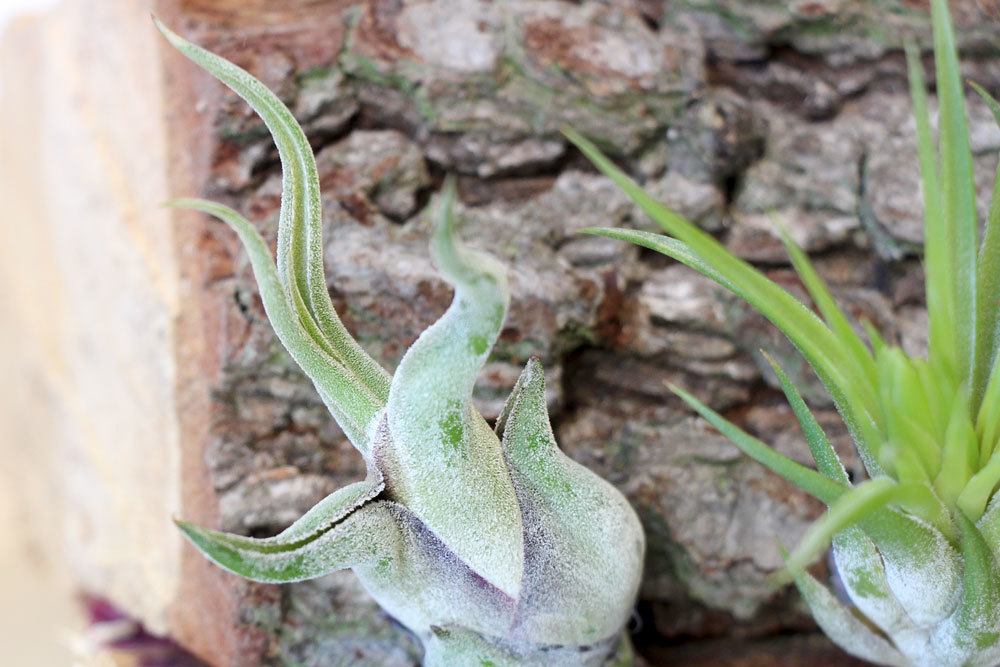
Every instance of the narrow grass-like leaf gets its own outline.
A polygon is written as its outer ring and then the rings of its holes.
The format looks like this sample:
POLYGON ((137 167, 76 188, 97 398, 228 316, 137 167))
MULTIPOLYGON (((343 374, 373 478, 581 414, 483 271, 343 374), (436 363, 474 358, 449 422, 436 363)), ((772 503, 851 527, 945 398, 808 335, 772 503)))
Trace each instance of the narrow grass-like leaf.
POLYGON ((816 498, 829 505, 848 492, 848 488, 805 466, 779 453, 766 444, 750 435, 723 417, 690 394, 676 386, 670 385, 669 388, 722 434, 730 440, 747 455, 816 498))
POLYGON ((865 331, 872 349, 872 353, 875 358, 888 346, 873 323, 870 320, 862 318, 861 324, 865 331))
POLYGON ((847 317, 834 299, 826 284, 816 271, 808 257, 783 227, 779 225, 778 229, 783 243, 797 273, 823 317, 844 349, 843 356, 849 357, 857 367, 858 372, 870 383, 876 382, 876 369, 872 354, 854 329, 847 317))
POLYGON ((634 181, 603 155, 594 144, 572 130, 564 130, 565 134, 597 168, 614 182, 648 215, 667 232, 686 244, 707 264, 733 284, 739 285, 746 299, 786 335, 801 350, 824 383, 834 382, 838 392, 854 403, 850 412, 857 416, 867 411, 869 416, 875 414, 876 398, 863 376, 857 373, 832 332, 811 310, 748 263, 736 257, 711 236, 651 197, 634 181))
POLYGON ((235 211, 223 205, 200 199, 180 199, 169 203, 174 207, 192 209, 214 216, 227 224, 237 233, 249 257, 267 316, 277 336, 294 360, 314 383, 330 410, 352 442, 364 444, 363 452, 367 450, 370 427, 381 408, 381 402, 335 359, 328 355, 304 328, 298 314, 289 302, 278 275, 270 252, 263 239, 252 224, 235 211))
MULTIPOLYGON (((1000 250, 1000 165, 998 165, 989 213, 979 257, 977 281, 976 324, 976 363, 973 381, 973 392, 972 409, 978 411, 990 376, 997 373, 998 346, 1000 342, 1000 250)), ((1000 128, 1000 103, 978 84, 972 83, 973 87, 992 111, 1000 128)))
POLYGON ((952 269, 952 242, 949 232, 938 173, 938 157, 932 129, 923 67, 918 49, 909 42, 906 50, 911 94, 917 127, 918 153, 924 202, 925 232, 924 245, 930 344, 930 358, 945 366, 950 373, 954 373, 958 362, 953 326, 955 315, 955 274, 952 269))
POLYGON ((823 474, 832 480, 846 486, 850 486, 850 480, 842 463, 823 430, 806 404, 795 386, 777 362, 768 354, 764 351, 763 355, 769 363, 777 376, 780 385, 797 418, 818 469, 823 474))
MULTIPOLYGON (((975 349, 976 319, 975 309, 978 242, 978 221, 973 163, 962 78, 960 72, 956 42, 947 0, 931 0, 939 108, 940 158, 944 209, 952 260, 951 268, 955 273, 954 287, 955 319, 952 323, 955 338, 959 377, 964 379, 972 376, 974 367, 989 360, 972 359, 975 349)), ((928 274, 927 281, 939 280, 939 276, 928 274)))
POLYGON ((993 114, 999 127, 1000 125, 1000 102, 995 98, 982 86, 976 82, 970 81, 969 84, 982 99, 993 114))
MULTIPOLYGON (((807 360, 830 392, 857 445, 859 453, 869 474, 873 476, 881 474, 881 467, 878 461, 878 451, 883 438, 873 418, 856 394, 844 389, 844 378, 838 374, 832 377, 828 375, 826 366, 817 359, 815 346, 802 347, 799 340, 789 337, 807 360)), ((623 240, 654 250, 679 261, 708 277, 762 311, 775 303, 747 291, 744 284, 737 280, 731 280, 705 261, 686 244, 670 237, 642 231, 607 228, 583 229, 585 233, 623 240)), ((821 327, 826 328, 815 314, 786 292, 772 283, 770 287, 786 295, 806 319, 810 318, 821 327)), ((808 337, 801 342, 808 343, 808 337)))

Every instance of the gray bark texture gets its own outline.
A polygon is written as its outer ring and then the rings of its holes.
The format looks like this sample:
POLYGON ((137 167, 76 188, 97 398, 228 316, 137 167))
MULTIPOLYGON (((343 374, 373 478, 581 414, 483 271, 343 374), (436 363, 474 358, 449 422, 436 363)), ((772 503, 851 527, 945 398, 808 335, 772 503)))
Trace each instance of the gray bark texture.
MULTIPOLYGON (((388 369, 450 302, 450 290, 430 265, 426 206, 446 173, 458 174, 464 238, 498 256, 510 267, 514 299, 501 340, 477 387, 478 406, 494 419, 529 355, 541 356, 550 380, 553 422, 563 450, 616 484, 638 509, 649 537, 649 553, 633 639, 648 664, 731 665, 853 664, 820 639, 793 590, 773 591, 765 580, 782 566, 778 545, 793 546, 823 507, 743 456, 672 397, 665 383, 678 383, 784 453, 808 464, 808 450, 759 350, 773 354, 799 383, 854 475, 862 470, 831 401, 792 348, 771 326, 719 288, 684 267, 618 242, 577 234, 586 226, 654 227, 568 145, 558 130, 568 124, 592 137, 646 187, 796 293, 803 294, 772 226, 776 218, 812 256, 842 305, 912 351, 924 347, 925 317, 920 259, 922 212, 911 112, 900 45, 904 35, 930 47, 926 3, 918 0, 624 0, 620 2, 539 0, 372 0, 366 3, 301 3, 293 10, 189 11, 177 30, 252 71, 294 110, 315 148, 324 195, 327 279, 335 304, 349 329, 388 369)), ((334 488, 363 477, 363 465, 306 380, 280 347, 265 318, 247 259, 228 230, 208 223, 201 234, 211 265, 203 290, 218 319, 221 367, 212 392, 210 444, 205 457, 224 529, 259 536, 280 530, 334 488)), ((258 651, 246 665, 418 665, 419 647, 372 603, 349 572, 282 588, 248 585, 241 589, 240 621, 258 651)), ((200 195, 230 203, 274 241, 280 190, 278 157, 262 123, 230 92, 208 86, 204 99, 173 100, 211 118, 211 177, 200 195)), ((1000 88, 1000 8, 994 0, 952 2, 961 33, 964 73, 996 93, 1000 88)), ((984 200, 995 172, 1000 135, 985 107, 970 97, 973 142, 984 200)))

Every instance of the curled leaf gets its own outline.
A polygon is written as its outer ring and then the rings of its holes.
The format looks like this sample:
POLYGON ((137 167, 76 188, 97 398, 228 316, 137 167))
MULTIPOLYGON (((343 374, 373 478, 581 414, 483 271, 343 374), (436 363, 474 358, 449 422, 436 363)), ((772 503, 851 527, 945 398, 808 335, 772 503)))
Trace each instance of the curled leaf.
POLYGON ((509 473, 505 467, 498 437, 471 404, 474 381, 486 360, 503 323, 509 299, 505 269, 490 256, 461 247, 456 240, 453 214, 454 184, 448 182, 434 223, 432 251, 441 273, 455 288, 454 300, 444 315, 417 339, 401 360, 392 382, 386 413, 394 456, 386 475, 398 498, 436 533, 446 545, 491 583, 513 597, 518 594, 523 573, 521 518, 509 473), (480 530, 469 531, 467 525, 479 526, 480 530))

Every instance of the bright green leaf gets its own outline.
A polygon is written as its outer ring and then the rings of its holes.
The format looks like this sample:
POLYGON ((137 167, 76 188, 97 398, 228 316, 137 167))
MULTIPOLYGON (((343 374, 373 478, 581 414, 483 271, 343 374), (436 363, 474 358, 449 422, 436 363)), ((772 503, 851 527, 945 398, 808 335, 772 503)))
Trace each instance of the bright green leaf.
POLYGON ((834 502, 848 491, 847 487, 832 480, 823 475, 792 460, 777 452, 769 446, 740 429, 687 392, 675 386, 669 388, 721 433, 730 440, 747 455, 779 475, 828 505, 834 502))
POLYGON ((850 486, 850 481, 843 465, 829 441, 825 433, 802 398, 797 389, 776 361, 765 352, 764 356, 776 374, 780 385, 799 422, 815 462, 819 471, 830 479, 845 486, 850 486))

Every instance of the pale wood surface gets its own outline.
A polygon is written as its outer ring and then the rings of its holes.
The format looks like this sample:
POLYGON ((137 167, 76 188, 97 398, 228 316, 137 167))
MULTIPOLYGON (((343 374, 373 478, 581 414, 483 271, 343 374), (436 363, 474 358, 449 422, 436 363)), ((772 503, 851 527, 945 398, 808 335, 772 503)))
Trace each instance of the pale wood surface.
MULTIPOLYGON (((0 188, 3 214, 0 218, 0 369, 5 380, 0 388, 0 499, 11 548, 6 576, 30 585, 10 588, 30 598, 6 612, 23 616, 38 602, 46 607, 29 620, 47 634, 49 645, 68 647, 74 607, 68 585, 103 596, 154 632, 175 634, 215 664, 232 664, 236 654, 227 626, 233 614, 224 578, 186 550, 171 518, 182 515, 204 521, 212 517, 214 500, 205 490, 201 450, 205 435, 205 373, 212 371, 196 299, 198 258, 190 221, 159 206, 182 192, 198 170, 187 138, 197 135, 195 116, 171 112, 164 100, 171 65, 148 17, 153 9, 170 16, 173 4, 134 0, 69 1, 42 17, 13 24, 4 34, 0 56, 0 188), (42 592, 51 583, 51 598, 42 592)), ((67 664, 63 659, 44 659, 16 664, 67 664)), ((21 637, 27 651, 33 639, 21 637)))
POLYGON ((0 585, 6 594, 0 612, 0 644, 11 664, 52 665, 69 664, 72 657, 70 637, 82 620, 72 598, 72 582, 60 553, 61 514, 52 500, 61 491, 50 473, 58 460, 50 385, 34 361, 52 353, 58 341, 47 322, 55 308, 56 296, 51 287, 48 229, 35 223, 41 215, 43 196, 36 150, 42 141, 42 129, 37 107, 43 88, 35 72, 43 66, 43 56, 38 46, 45 26, 39 19, 23 18, 12 23, 0 41, 0 199, 4 203, 0 223, 6 241, 0 248, 0 374, 5 380, 0 391, 0 516, 5 535, 0 543, 0 585), (35 268, 40 273, 32 283, 26 277, 35 268), (38 292, 50 295, 42 304, 38 292))

